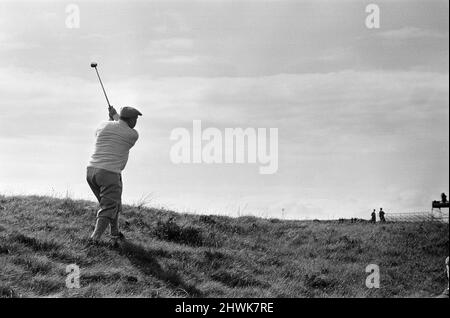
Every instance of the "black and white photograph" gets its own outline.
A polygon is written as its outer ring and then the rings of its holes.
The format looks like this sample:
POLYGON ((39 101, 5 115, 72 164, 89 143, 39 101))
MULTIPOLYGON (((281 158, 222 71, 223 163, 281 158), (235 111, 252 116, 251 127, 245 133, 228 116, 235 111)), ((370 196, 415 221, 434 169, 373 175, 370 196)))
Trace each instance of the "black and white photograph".
POLYGON ((449 298, 449 0, 0 0, 0 304, 23 299, 123 299, 160 304, 166 313, 208 316, 218 313, 281 313, 281 301, 344 298, 413 298, 449 298))

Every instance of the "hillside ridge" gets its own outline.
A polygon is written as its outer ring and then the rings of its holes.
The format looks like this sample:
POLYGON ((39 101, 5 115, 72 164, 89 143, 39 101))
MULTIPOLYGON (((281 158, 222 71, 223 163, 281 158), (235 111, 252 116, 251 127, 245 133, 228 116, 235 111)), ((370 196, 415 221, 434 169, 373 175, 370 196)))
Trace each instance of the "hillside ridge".
POLYGON ((446 282, 443 264, 448 253, 449 233, 448 224, 434 223, 398 223, 374 224, 364 221, 289 221, 251 217, 232 218, 223 216, 180 214, 170 211, 138 206, 125 206, 119 223, 127 239, 117 248, 113 248, 106 238, 100 246, 86 247, 86 239, 92 231, 97 206, 94 202, 41 196, 0 196, 0 297, 433 297, 444 289, 446 282), (366 288, 366 267, 371 264, 379 265, 382 283, 379 289, 366 288), (80 268, 80 289, 66 288, 67 266, 73 264, 80 268))

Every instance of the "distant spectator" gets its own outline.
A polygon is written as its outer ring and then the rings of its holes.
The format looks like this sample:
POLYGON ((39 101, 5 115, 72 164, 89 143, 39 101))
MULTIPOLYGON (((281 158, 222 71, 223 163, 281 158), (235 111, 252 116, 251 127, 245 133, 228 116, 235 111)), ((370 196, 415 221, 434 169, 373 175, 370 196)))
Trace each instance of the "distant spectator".
POLYGON ((371 221, 372 223, 376 223, 376 210, 374 209, 371 215, 371 221))
POLYGON ((445 193, 442 193, 441 196, 441 202, 443 203, 447 203, 448 201, 447 202, 447 197, 445 193))
POLYGON ((384 213, 383 208, 380 208, 379 214, 379 218, 381 223, 385 223, 386 222, 385 217, 385 211, 384 213))

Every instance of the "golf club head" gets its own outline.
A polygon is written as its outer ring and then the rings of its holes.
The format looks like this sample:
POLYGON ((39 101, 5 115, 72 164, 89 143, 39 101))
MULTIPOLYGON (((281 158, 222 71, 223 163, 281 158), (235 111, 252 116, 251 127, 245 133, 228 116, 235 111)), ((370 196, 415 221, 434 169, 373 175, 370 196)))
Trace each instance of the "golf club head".
POLYGON ((91 64, 92 69, 93 68, 97 67, 97 63, 93 62, 91 64))

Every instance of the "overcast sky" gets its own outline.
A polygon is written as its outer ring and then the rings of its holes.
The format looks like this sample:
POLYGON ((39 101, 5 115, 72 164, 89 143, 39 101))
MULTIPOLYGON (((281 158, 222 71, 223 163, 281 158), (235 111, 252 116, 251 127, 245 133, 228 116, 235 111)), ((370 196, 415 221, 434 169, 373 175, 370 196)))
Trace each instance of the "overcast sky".
POLYGON ((368 217, 372 209, 384 207, 389 213, 431 209, 431 201, 449 190, 449 0, 392 1, 317 1, 70 1, 0 1, 0 193, 64 195, 67 191, 74 197, 95 200, 85 180, 85 168, 93 146, 95 128, 106 116, 106 101, 89 62, 97 61, 112 105, 134 105, 144 114, 137 126, 140 136, 124 172, 124 201, 131 204, 151 193, 151 204, 185 212, 218 213, 234 216, 241 214, 293 218, 368 217), (194 119, 200 119, 206 127, 279 128, 279 169, 275 175, 260 175, 256 165, 174 165, 169 158, 171 131, 179 126, 191 129, 194 119), (375 2, 381 7, 381 29, 367 29, 365 6, 375 2), (80 6, 80 29, 66 28, 66 6, 72 2, 80 6))

